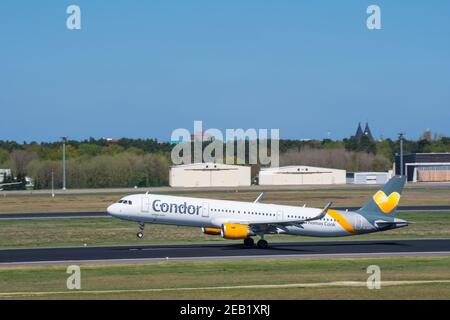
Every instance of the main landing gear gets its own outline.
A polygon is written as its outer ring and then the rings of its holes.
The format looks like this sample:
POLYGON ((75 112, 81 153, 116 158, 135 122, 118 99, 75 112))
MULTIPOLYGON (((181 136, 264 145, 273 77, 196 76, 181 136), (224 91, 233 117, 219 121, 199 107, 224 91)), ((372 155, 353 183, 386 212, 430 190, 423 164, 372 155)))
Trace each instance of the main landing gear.
POLYGON ((139 239, 143 238, 144 234, 144 227, 145 227, 144 223, 139 223, 139 231, 136 235, 139 239))
POLYGON ((248 237, 244 239, 244 245, 247 247, 253 247, 254 245, 254 239, 250 237, 248 237))
POLYGON ((257 243, 257 247, 260 249, 267 249, 268 247, 268 242, 266 240, 262 239, 260 239, 257 243))
MULTIPOLYGON (((263 236, 257 243, 257 247, 260 249, 267 249, 268 247, 268 243, 267 241, 263 239, 263 236)), ((248 248, 254 247, 255 243, 254 244, 254 239, 250 237, 248 237, 244 239, 244 243, 245 247, 250 247, 248 248)))

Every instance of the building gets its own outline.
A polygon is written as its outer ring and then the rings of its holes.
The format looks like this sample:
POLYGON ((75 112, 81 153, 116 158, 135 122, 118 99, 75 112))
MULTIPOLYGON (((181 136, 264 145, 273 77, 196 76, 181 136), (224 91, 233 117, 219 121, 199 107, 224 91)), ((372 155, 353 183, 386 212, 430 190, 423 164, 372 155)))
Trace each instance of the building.
POLYGON ((259 173, 259 185, 288 185, 319 184, 346 184, 346 171, 344 170, 324 168, 305 166, 285 166, 287 167, 269 168, 262 169, 259 173))
POLYGON ((352 137, 354 138, 358 140, 359 140, 364 136, 366 136, 367 137, 369 141, 374 141, 374 139, 368 124, 367 121, 365 127, 364 131, 362 130, 361 123, 358 124, 358 127, 356 132, 354 136, 352 137))
POLYGON ((171 167, 169 177, 169 183, 171 187, 227 187, 250 186, 251 182, 251 169, 249 166, 233 165, 213 163, 194 163, 192 164, 180 165, 171 167))
POLYGON ((0 169, 0 183, 3 183, 4 182, 6 178, 10 178, 12 176, 11 169, 0 169))
POLYGON ((392 179, 393 173, 392 171, 389 172, 355 172, 350 174, 347 174, 347 178, 350 178, 346 181, 356 184, 384 184, 388 182, 391 177, 392 179))
MULTIPOLYGON (((417 182, 439 182, 450 181, 450 153, 416 153, 412 154, 403 155, 403 171, 406 176, 408 181, 417 182)), ((401 172, 400 167, 400 156, 396 154, 395 161, 395 172, 398 176, 401 172)))

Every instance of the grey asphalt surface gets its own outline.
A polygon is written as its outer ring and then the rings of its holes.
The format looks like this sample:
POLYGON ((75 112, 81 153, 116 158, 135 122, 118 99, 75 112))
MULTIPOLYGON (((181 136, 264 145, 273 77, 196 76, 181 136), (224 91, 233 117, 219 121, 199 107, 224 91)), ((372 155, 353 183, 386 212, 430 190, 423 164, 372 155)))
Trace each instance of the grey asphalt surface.
MULTIPOLYGON (((105 212, 66 212, 64 213, 10 213, 0 214, 0 219, 38 219, 61 218, 102 218, 111 217, 105 212)), ((401 206, 398 208, 398 212, 417 211, 427 212, 446 211, 450 211, 450 205, 430 205, 428 206, 401 206)), ((341 210, 345 210, 347 209, 351 211, 359 209, 358 207, 333 207, 333 209, 341 210)))
POLYGON ((47 263, 82 262, 111 262, 149 260, 170 259, 239 258, 284 257, 333 257, 341 255, 348 256, 396 255, 450 254, 450 239, 434 240, 385 240, 363 241, 330 241, 271 243, 269 249, 245 248, 242 243, 230 244, 216 244, 164 245, 122 246, 96 247, 21 249, 10 249, 0 250, 0 264, 47 263))
MULTIPOLYGON (((256 192, 269 191, 275 191, 316 190, 336 190, 359 189, 376 190, 381 186, 377 184, 355 184, 349 183, 347 184, 310 185, 290 185, 272 186, 256 185, 237 187, 171 187, 167 186, 159 187, 127 188, 109 188, 87 189, 70 189, 64 190, 58 189, 54 190, 55 195, 74 194, 132 194, 149 192, 154 193, 174 194, 179 193, 215 192, 220 191, 252 191, 256 192)), ((419 183, 407 183, 404 189, 441 189, 448 190, 450 187, 450 182, 421 182, 419 183)), ((0 194, 6 195, 52 195, 52 190, 19 190, 15 191, 0 191, 0 194)))

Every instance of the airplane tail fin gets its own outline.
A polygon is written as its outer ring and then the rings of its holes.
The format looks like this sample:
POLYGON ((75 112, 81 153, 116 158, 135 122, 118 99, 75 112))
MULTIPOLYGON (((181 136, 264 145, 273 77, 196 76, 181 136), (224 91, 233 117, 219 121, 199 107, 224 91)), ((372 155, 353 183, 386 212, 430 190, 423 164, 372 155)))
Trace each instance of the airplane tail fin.
POLYGON ((366 213, 371 214, 388 215, 395 216, 397 207, 399 203, 404 186, 406 182, 406 176, 394 176, 384 185, 382 189, 376 192, 369 201, 361 208, 357 212, 361 214, 365 214, 366 213))

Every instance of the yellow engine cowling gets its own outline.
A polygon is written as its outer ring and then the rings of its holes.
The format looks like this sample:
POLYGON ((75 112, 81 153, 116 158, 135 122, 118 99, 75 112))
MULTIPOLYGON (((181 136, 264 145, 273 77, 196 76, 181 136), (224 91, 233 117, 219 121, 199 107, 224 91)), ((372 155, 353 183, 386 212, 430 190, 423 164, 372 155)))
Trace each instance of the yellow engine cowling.
POLYGON ((203 233, 209 235, 221 235, 221 229, 219 228, 211 228, 203 227, 202 230, 203 233))
POLYGON ((238 224, 226 223, 222 225, 221 230, 221 236, 226 239, 244 239, 251 235, 252 235, 252 233, 247 225, 238 224))

